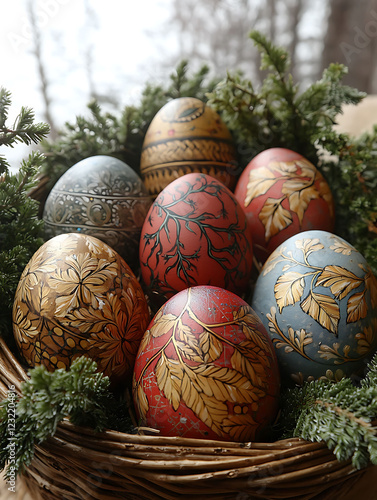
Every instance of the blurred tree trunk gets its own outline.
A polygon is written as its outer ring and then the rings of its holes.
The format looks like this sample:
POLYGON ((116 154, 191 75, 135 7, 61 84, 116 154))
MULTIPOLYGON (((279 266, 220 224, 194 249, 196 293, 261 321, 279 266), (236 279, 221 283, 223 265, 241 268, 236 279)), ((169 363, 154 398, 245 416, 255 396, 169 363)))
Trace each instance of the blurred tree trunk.
POLYGON ((377 93, 377 85, 375 80, 377 47, 377 0, 330 0, 330 11, 321 67, 325 68, 332 62, 344 63, 349 68, 349 74, 344 78, 344 83, 369 93, 377 93))

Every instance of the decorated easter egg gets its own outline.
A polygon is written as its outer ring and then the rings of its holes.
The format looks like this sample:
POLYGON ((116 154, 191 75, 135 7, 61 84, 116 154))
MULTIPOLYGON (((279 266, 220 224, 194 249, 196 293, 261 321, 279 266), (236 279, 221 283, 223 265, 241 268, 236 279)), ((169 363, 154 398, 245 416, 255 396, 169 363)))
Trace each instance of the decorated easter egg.
POLYGON ((190 173, 185 175, 169 184, 158 196, 153 203, 143 225, 140 243, 140 265, 142 277, 150 292, 168 298, 187 287, 207 284, 222 287, 241 295, 247 288, 252 267, 252 241, 251 232, 245 214, 231 191, 219 181, 205 174, 190 173))
POLYGON ((152 195, 156 195, 170 183, 178 177, 191 172, 201 172, 212 176, 218 179, 232 190, 236 183, 236 175, 237 166, 235 149, 230 132, 218 114, 211 108, 199 99, 191 97, 181 97, 170 101, 159 110, 153 119, 146 133, 141 154, 140 172, 145 185, 152 195))
POLYGON ((109 245, 122 256, 134 271, 138 266, 138 247, 141 228, 152 201, 150 196, 140 177, 127 164, 116 158, 102 155, 88 157, 74 165, 63 174, 51 190, 45 204, 43 217, 44 221, 46 239, 65 233, 77 232, 90 235, 100 239, 109 245))
POLYGON ((114 384, 127 379, 132 372, 135 358, 142 337, 150 320, 147 303, 141 287, 132 271, 123 259, 109 246, 97 238, 77 233, 69 233, 56 236, 42 245, 33 256, 22 273, 15 295, 13 310, 13 326, 14 336, 20 352, 29 366, 44 365, 50 370, 58 368, 67 368, 75 357, 85 355, 96 361, 100 371, 109 376, 114 384))
POLYGON ((141 424, 159 430, 162 436, 180 436, 190 438, 203 438, 242 442, 260 439, 273 422, 277 413, 280 384, 280 375, 273 346, 261 321, 249 305, 236 295, 218 287, 198 286, 181 291, 163 305, 152 320, 141 342, 135 364, 133 380, 133 394, 136 410, 141 424))
POLYGON ((257 259, 263 263, 271 252, 288 238, 302 231, 313 230, 317 229, 332 232, 335 222, 333 197, 328 184, 318 169, 301 155, 293 151, 282 148, 270 148, 255 156, 243 171, 237 183, 234 193, 237 199, 245 211, 252 229, 253 237, 254 253, 257 259))
POLYGON ((356 249, 343 239, 331 233, 319 230, 301 232, 288 239, 277 248, 266 261, 256 282, 251 303, 253 308, 262 320, 275 346, 282 375, 282 380, 286 383, 293 382, 301 384, 303 381, 324 378, 335 380, 345 377, 359 376, 376 350, 377 344, 377 281, 365 259, 356 249))

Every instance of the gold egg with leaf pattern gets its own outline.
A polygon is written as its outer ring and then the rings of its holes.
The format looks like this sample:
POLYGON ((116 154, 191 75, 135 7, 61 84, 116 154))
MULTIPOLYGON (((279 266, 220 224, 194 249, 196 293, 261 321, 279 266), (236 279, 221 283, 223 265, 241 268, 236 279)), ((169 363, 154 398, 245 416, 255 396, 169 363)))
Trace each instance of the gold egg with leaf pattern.
POLYGON ((107 244, 92 236, 74 233, 69 233, 56 236, 43 244, 32 257, 22 273, 15 295, 13 310, 13 330, 16 343, 23 358, 29 366, 44 365, 50 370, 58 368, 67 368, 75 358, 85 355, 97 362, 98 369, 108 376, 113 384, 127 380, 132 370, 140 341, 149 321, 149 312, 145 296, 137 279, 125 261, 107 244))

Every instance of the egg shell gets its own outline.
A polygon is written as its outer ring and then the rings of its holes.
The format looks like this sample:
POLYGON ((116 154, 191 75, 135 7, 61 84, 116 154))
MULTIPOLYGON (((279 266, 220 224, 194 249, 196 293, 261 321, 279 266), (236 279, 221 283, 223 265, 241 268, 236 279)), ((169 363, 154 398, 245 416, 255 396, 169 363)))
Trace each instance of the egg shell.
POLYGON ((191 173, 185 175, 169 184, 159 195, 153 203, 143 225, 140 243, 140 265, 142 277, 150 292, 158 294, 166 299, 187 287, 207 284, 224 288, 241 295, 247 288, 253 263, 252 256, 252 237, 245 214, 231 191, 216 179, 204 174, 191 173))
POLYGON ((233 190, 237 180, 237 165, 235 148, 231 134, 219 115, 210 107, 199 99, 191 97, 181 97, 170 101, 159 110, 150 124, 145 136, 141 153, 140 173, 145 184, 150 193, 155 196, 160 192, 171 182, 183 175, 193 172, 201 172, 213 176, 226 185, 229 189, 233 190))
POLYGON ((109 156, 99 155, 84 159, 74 165, 63 174, 53 187, 46 201, 43 216, 45 231, 45 239, 49 239, 59 234, 74 232, 91 235, 100 239, 112 247, 124 258, 135 272, 138 266, 138 247, 141 228, 152 201, 148 192, 141 179, 134 170, 121 160, 109 156))
POLYGON ((350 377, 362 375, 368 361, 376 351, 377 343, 377 281, 365 259, 354 247, 338 236, 328 232, 317 230, 303 232, 290 238, 278 247, 266 261, 256 282, 251 303, 252 307, 260 317, 275 346, 284 384, 297 383, 324 378, 339 380, 345 376, 350 377))
POLYGON ((273 422, 278 411, 280 384, 280 377, 274 348, 261 321, 249 305, 236 295, 218 287, 198 286, 181 291, 164 304, 152 320, 142 340, 136 360, 133 381, 133 394, 136 411, 141 424, 159 430, 161 435, 245 442, 262 438, 273 422))
POLYGON ((254 249, 254 255, 263 264, 271 252, 287 239, 301 231, 314 230, 321 230, 333 232, 335 222, 334 203, 331 191, 327 182, 317 168, 300 154, 286 148, 270 148, 256 155, 245 168, 238 181, 234 193, 237 199, 245 211, 252 229, 254 249))
POLYGON ((85 355, 96 361, 100 371, 109 376, 113 385, 129 380, 140 341, 150 320, 149 312, 145 296, 137 279, 125 261, 110 247, 99 239, 86 235, 71 233, 57 236, 44 243, 32 257, 22 273, 15 295, 13 310, 13 329, 15 339, 21 354, 29 366, 44 365, 50 370, 69 367, 74 358, 85 355))

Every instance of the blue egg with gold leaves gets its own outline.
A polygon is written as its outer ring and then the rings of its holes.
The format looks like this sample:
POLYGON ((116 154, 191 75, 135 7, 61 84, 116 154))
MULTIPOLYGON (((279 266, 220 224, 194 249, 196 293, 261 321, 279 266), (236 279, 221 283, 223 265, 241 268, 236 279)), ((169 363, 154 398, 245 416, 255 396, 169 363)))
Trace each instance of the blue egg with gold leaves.
POLYGON ((322 230, 309 230, 293 236, 277 247, 264 264, 256 281, 250 303, 263 322, 275 347, 281 371, 282 381, 285 385, 302 384, 307 381, 325 378, 336 381, 344 377, 356 377, 363 376, 367 364, 377 349, 377 280, 366 260, 357 249, 337 235, 322 230))

